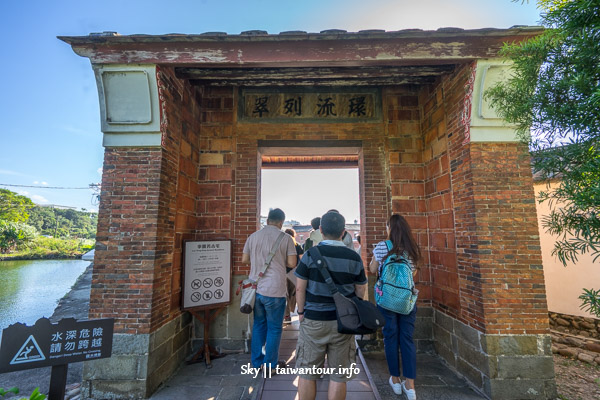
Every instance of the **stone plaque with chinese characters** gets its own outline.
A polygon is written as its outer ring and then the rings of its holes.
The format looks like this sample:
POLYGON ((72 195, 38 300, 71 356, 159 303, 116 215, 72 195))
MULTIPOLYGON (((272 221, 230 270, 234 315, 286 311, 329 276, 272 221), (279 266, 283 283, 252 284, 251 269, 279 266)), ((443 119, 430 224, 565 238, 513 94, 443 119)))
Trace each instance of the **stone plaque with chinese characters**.
POLYGON ((241 91, 240 110, 240 120, 247 122, 272 122, 291 123, 298 122, 302 123, 313 122, 375 122, 381 120, 379 93, 376 89, 364 89, 358 88, 354 90, 347 89, 341 90, 295 90, 283 91, 254 90, 246 89, 241 91))
POLYGON ((32 327, 19 323, 14 324, 3 330, 0 348, 0 373, 41 367, 58 365, 110 357, 112 350, 114 319, 104 319, 77 321, 72 318, 64 319, 54 325, 46 318, 41 318, 32 327))

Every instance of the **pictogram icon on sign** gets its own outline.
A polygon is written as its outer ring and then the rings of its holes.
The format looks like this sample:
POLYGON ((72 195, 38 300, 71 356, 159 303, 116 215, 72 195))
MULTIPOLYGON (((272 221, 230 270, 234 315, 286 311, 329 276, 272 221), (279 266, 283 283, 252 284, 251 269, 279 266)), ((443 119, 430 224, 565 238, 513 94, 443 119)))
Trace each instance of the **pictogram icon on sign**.
POLYGON ((201 293, 199 292, 195 292, 191 294, 191 299, 193 302, 197 302, 201 300, 201 293))
POLYGON ((203 284, 205 288, 210 288, 213 284, 213 280, 210 278, 206 278, 205 280, 204 278, 203 284))
POLYGON ((206 301, 208 301, 212 299, 212 293, 209 291, 205 291, 203 294, 203 299, 206 301))
POLYGON ((219 277, 218 277, 216 278, 215 278, 214 282, 215 286, 220 287, 222 286, 224 282, 223 278, 219 277))
POLYGON ((196 279, 192 281, 191 284, 192 289, 198 289, 202 287, 202 283, 201 280, 197 279, 196 279))
POLYGON ((222 298, 224 293, 223 292, 221 289, 217 289, 214 293, 214 297, 217 299, 221 299, 222 298))
POLYGON ((43 353, 33 335, 31 334, 15 355, 10 363, 12 365, 16 364, 32 362, 45 360, 46 358, 43 353))

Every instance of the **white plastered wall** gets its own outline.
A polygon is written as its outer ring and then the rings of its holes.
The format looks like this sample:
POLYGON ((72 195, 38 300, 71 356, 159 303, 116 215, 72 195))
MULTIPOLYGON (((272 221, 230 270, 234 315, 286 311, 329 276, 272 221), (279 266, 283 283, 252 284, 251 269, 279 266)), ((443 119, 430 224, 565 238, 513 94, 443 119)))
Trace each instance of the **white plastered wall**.
POLYGON ((157 147, 161 145, 160 117, 160 108, 156 78, 156 65, 131 65, 93 65, 98 89, 101 118, 101 129, 104 134, 103 143, 104 147, 157 147))
MULTIPOLYGON (((600 264, 593 264, 593 258, 591 254, 579 255, 577 263, 569 262, 566 267, 551 253, 557 237, 546 232, 542 225, 542 218, 551 212, 548 201, 542 203, 536 202, 539 229, 548 306, 549 311, 566 314, 594 318, 592 314, 580 309, 581 301, 577 298, 582 294, 583 288, 592 289, 600 289, 600 264)), ((537 198, 538 192, 548 190, 545 183, 538 183, 534 185, 537 198)), ((557 186, 558 182, 553 182, 550 187, 551 189, 557 186)))

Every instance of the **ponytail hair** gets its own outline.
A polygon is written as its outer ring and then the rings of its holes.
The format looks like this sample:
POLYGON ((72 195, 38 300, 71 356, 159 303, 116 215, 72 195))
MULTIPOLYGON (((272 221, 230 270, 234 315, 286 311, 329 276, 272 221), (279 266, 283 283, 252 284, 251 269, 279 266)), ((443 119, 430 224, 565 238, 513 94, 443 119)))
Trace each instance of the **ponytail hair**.
POLYGON ((388 223, 389 233, 388 238, 392 243, 392 248, 387 254, 386 258, 393 254, 401 257, 405 252, 415 265, 422 259, 421 252, 413 235, 410 227, 405 218, 398 214, 394 214, 389 218, 388 223))

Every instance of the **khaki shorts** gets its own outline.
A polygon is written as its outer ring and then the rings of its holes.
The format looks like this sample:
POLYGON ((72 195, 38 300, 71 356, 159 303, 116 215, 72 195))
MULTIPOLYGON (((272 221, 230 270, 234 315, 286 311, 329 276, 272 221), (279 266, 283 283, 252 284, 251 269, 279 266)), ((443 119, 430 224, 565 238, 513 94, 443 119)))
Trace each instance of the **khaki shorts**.
MULTIPOLYGON (((337 321, 321 321, 305 319, 300 324, 300 329, 296 352, 296 368, 300 368, 311 369, 312 366, 319 369, 324 369, 325 356, 327 356, 328 363, 327 367, 328 371, 323 370, 323 372, 330 375, 330 380, 337 382, 346 382, 352 379, 357 372, 357 368, 355 363, 356 357, 356 345, 353 335, 341 334, 337 332, 337 321)), ((314 380, 319 379, 321 373, 299 373, 300 377, 310 380, 314 380)), ((316 372, 312 367, 312 372, 316 372)))

